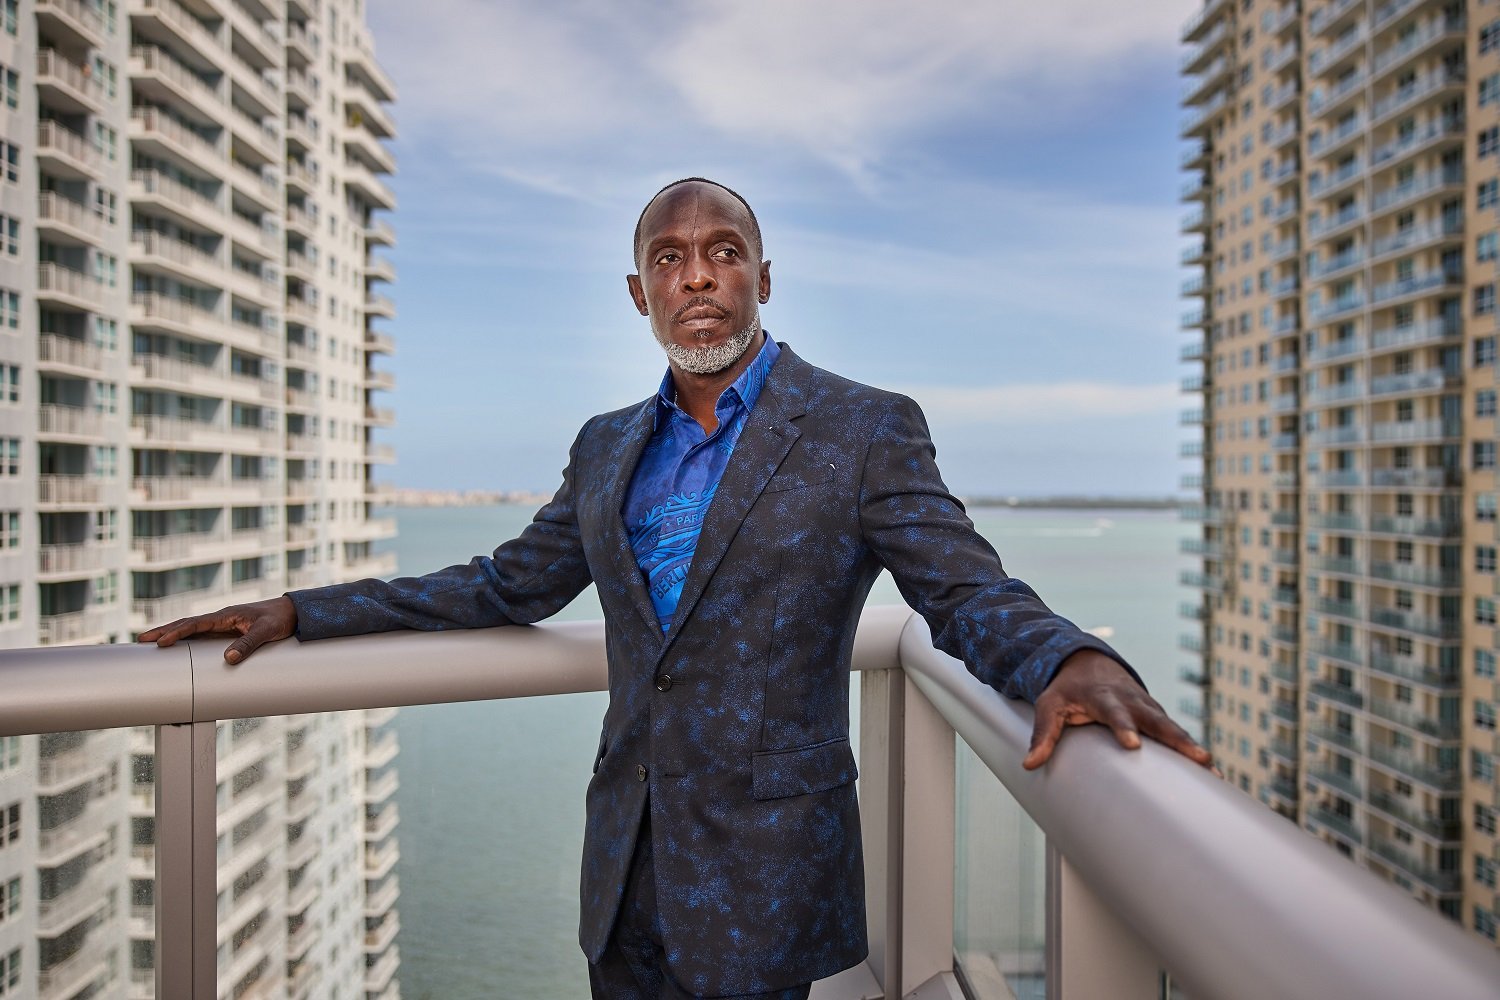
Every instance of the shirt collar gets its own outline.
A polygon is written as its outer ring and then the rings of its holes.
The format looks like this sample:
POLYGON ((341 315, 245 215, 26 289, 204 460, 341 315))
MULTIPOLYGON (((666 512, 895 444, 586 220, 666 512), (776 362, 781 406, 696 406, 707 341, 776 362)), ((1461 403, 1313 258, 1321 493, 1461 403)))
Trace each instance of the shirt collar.
MULTIPOLYGON (((768 373, 780 354, 780 347, 769 334, 763 334, 763 343, 754 361, 721 394, 715 406, 716 412, 732 410, 737 403, 743 406, 746 412, 752 411, 765 384, 768 373)), ((663 419, 668 418, 673 411, 682 412, 675 402, 675 390, 670 366, 660 384, 656 400, 655 425, 659 427, 663 419)))

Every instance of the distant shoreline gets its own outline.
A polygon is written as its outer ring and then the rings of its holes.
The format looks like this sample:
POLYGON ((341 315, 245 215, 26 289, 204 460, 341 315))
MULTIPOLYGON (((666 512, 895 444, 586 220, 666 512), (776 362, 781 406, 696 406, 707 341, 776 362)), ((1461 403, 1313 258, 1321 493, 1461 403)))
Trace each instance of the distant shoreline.
MULTIPOLYGON (((1167 510, 1176 509, 1185 501, 1170 497, 1073 496, 1013 497, 978 495, 961 498, 967 507, 988 509, 999 508, 1057 509, 1167 510)), ((551 500, 551 494, 531 491, 453 491, 406 489, 389 489, 382 494, 378 502, 381 506, 402 507, 461 507, 494 506, 510 504, 539 506, 551 500)))

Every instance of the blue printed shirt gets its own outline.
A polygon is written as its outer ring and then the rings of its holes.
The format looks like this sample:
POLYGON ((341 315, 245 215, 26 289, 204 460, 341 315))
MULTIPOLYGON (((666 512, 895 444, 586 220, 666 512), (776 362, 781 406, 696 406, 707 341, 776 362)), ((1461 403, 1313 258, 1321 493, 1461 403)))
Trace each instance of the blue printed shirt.
POLYGON ((714 406, 719 425, 709 435, 688 413, 677 406, 670 368, 663 379, 657 396, 654 430, 633 473, 622 512, 632 551, 643 574, 663 632, 669 630, 691 564, 706 513, 748 417, 781 350, 768 335, 755 359, 721 395, 714 406))

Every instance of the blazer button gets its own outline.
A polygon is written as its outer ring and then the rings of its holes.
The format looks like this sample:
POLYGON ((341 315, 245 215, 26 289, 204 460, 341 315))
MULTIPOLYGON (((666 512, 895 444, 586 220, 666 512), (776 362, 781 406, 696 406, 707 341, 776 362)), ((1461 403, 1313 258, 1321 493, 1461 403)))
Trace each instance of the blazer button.
POLYGON ((638 764, 636 773, 638 780, 643 782, 647 780, 648 772, 644 764, 638 764))
POLYGON ((671 689, 673 682, 671 676, 663 673, 656 679, 655 686, 659 692, 666 692, 671 689))

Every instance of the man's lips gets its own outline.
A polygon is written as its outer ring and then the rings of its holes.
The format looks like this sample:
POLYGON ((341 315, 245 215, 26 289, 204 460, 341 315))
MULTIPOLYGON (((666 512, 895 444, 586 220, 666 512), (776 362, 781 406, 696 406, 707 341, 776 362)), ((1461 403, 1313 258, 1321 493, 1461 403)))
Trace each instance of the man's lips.
POLYGON ((687 302, 674 313, 673 320, 680 324, 697 327, 709 326, 728 318, 729 311, 715 301, 698 298, 687 302))

